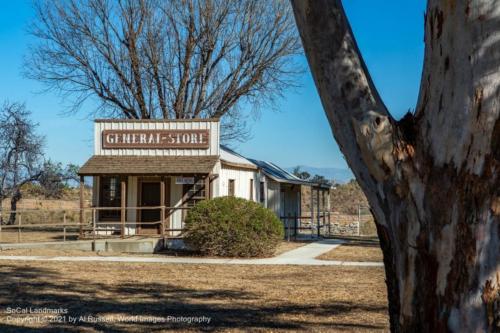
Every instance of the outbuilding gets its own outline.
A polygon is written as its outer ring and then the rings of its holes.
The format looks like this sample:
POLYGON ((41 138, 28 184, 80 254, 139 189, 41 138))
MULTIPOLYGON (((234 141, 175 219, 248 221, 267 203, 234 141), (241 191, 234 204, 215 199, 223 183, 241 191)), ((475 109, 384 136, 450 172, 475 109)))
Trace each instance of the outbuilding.
POLYGON ((300 179, 272 163, 247 158, 220 144, 220 122, 216 119, 168 120, 105 120, 95 120, 94 129, 94 155, 79 169, 81 188, 83 189, 85 177, 92 177, 92 207, 84 207, 83 195, 81 195, 81 222, 91 221, 94 235, 115 235, 160 234, 175 237, 182 232, 184 219, 188 210, 201 200, 223 196, 235 196, 261 203, 272 210, 285 221, 292 216, 301 217, 301 186, 319 187, 315 184, 300 179))

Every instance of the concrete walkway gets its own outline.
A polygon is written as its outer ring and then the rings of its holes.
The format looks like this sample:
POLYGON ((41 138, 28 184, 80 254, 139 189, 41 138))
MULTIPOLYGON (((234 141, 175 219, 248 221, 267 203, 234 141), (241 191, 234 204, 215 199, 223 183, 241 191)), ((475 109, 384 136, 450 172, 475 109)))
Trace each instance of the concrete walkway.
POLYGON ((341 261, 319 260, 314 258, 333 249, 345 242, 337 240, 321 240, 292 250, 272 258, 256 259, 233 259, 213 258, 191 257, 139 257, 129 256, 125 257, 117 256, 19 256, 0 256, 0 260, 33 261, 60 261, 113 262, 140 263, 188 264, 207 264, 262 265, 299 265, 322 266, 345 266, 368 267, 383 267, 383 263, 379 262, 359 262, 341 261))

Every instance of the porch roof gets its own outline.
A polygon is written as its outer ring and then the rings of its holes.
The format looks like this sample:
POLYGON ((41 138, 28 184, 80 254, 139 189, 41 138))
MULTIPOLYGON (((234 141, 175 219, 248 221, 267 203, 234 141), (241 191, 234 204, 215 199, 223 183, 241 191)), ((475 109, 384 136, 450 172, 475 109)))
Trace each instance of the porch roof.
POLYGON ((152 174, 156 175, 169 174, 207 174, 211 172, 218 160, 218 156, 116 156, 94 155, 81 167, 78 173, 83 176, 88 175, 113 175, 117 174, 126 175, 145 175, 152 174))

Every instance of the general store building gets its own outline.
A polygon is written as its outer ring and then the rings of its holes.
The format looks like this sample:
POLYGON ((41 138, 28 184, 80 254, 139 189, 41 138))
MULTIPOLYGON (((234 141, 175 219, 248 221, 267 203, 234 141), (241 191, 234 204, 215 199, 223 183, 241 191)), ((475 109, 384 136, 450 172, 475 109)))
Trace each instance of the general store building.
POLYGON ((301 216, 301 186, 309 186, 321 190, 318 186, 298 178, 272 163, 247 158, 220 144, 220 122, 214 119, 197 120, 96 120, 94 127, 94 154, 79 170, 82 188, 86 177, 92 177, 92 207, 85 207, 81 196, 81 220, 91 219, 95 232, 102 235, 164 234, 174 236, 182 232, 184 220, 188 210, 201 200, 223 196, 235 196, 258 202, 272 210, 281 218, 301 216))

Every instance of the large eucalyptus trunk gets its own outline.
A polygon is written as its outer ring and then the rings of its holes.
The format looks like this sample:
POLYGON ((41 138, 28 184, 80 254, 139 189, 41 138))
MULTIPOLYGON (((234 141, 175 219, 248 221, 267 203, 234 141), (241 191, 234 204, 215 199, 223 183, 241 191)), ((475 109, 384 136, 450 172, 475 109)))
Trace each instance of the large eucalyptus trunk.
POLYGON ((398 122, 392 118, 374 87, 356 44, 340 0, 292 0, 296 19, 313 76, 334 135, 356 177, 367 196, 375 218, 385 263, 391 330, 397 332, 491 332, 500 330, 500 21, 500 1, 490 0, 429 1, 425 17, 425 60, 419 99, 415 114, 408 114, 398 122))

